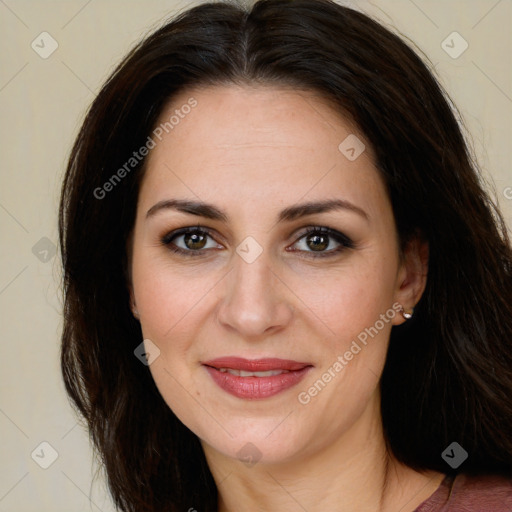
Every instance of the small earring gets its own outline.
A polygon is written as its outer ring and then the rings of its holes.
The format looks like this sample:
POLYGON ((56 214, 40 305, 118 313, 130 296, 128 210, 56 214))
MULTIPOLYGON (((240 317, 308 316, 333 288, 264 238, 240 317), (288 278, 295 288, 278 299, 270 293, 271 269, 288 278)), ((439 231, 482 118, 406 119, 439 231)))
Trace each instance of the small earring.
POLYGON ((410 313, 406 312, 404 308, 402 307, 400 311, 401 312, 404 319, 408 320, 412 318, 414 312, 414 308, 412 308, 410 313))
POLYGON ((133 302, 131 306, 133 316, 138 319, 139 319, 139 314, 138 310, 133 302))

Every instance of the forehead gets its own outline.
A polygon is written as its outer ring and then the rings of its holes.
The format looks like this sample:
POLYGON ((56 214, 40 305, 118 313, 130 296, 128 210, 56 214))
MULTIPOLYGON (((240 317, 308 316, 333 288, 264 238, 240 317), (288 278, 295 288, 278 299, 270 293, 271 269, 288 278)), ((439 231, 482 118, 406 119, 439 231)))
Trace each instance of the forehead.
POLYGON ((221 85, 204 88, 194 89, 180 93, 162 110, 158 124, 163 126, 173 116, 176 123, 165 137, 164 145, 174 139, 175 143, 195 145, 200 141, 208 142, 210 147, 214 145, 218 150, 227 149, 234 150, 261 144, 282 147, 299 146, 305 150, 317 149, 322 141, 324 146, 331 144, 337 147, 336 142, 341 135, 346 135, 357 132, 356 127, 331 107, 327 101, 314 92, 297 90, 291 88, 268 85, 253 86, 221 85), (198 104, 189 110, 186 105, 191 103, 193 98, 198 104), (173 114, 181 114, 179 119, 173 114))
POLYGON ((263 200, 283 203, 285 196, 293 200, 335 197, 337 192, 346 198, 362 201, 364 194, 374 196, 383 194, 383 185, 375 168, 370 145, 351 123, 345 119, 324 100, 312 92, 265 86, 236 86, 232 85, 187 90, 176 96, 163 110, 155 128, 160 128, 160 138, 154 138, 156 144, 149 154, 141 190, 142 201, 149 195, 154 200, 162 200, 172 190, 188 197, 195 196, 205 200, 218 198, 222 201, 245 196, 247 201, 263 200), (352 160, 353 152, 346 154, 346 141, 356 149, 356 155, 364 148, 359 157, 352 160))

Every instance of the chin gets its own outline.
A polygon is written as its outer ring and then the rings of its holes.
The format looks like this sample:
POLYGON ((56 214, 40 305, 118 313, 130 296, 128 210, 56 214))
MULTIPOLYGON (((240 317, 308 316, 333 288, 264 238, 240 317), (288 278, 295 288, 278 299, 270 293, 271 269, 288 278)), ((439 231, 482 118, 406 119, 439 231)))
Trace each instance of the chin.
MULTIPOLYGON (((206 443, 210 449, 220 453, 226 457, 240 461, 249 466, 257 464, 276 464, 289 462, 310 443, 305 441, 308 436, 304 433, 298 425, 296 430, 293 425, 287 425, 286 430, 281 423, 283 417, 277 418, 273 417, 260 420, 246 417, 235 422, 228 422, 225 426, 226 430, 234 437, 229 436, 224 430, 221 436, 215 435, 210 431, 196 432, 202 441, 203 445, 206 443)), ((205 428, 211 428, 211 422, 205 428)))

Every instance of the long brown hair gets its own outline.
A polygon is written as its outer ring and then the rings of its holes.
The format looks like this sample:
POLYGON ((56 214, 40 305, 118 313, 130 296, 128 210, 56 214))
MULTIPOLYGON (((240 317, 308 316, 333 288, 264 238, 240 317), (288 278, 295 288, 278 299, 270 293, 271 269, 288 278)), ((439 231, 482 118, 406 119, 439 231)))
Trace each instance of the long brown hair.
POLYGON ((197 437, 177 419, 161 397, 148 370, 132 353, 142 340, 140 325, 131 315, 126 278, 127 263, 126 242, 133 227, 139 183, 144 169, 144 159, 99 193, 138 148, 146 143, 165 104, 178 92, 195 85, 243 83, 285 84, 318 92, 355 123, 371 143, 388 190, 402 244, 419 232, 429 241, 430 257, 427 287, 411 321, 392 330, 388 356, 381 381, 383 426, 389 448, 400 461, 414 468, 448 472, 440 453, 455 440, 470 454, 460 470, 469 473, 508 472, 512 465, 512 253, 504 221, 482 186, 476 165, 472 162, 456 118, 442 90, 423 62, 401 39, 365 15, 327 0, 261 0, 248 9, 228 3, 207 3, 191 8, 149 36, 130 52, 107 81, 90 108, 72 150, 62 190, 59 224, 64 277, 65 304, 61 362, 67 392, 88 424, 92 440, 103 461, 113 499, 121 510, 135 512, 156 511, 216 510, 217 491, 197 437))

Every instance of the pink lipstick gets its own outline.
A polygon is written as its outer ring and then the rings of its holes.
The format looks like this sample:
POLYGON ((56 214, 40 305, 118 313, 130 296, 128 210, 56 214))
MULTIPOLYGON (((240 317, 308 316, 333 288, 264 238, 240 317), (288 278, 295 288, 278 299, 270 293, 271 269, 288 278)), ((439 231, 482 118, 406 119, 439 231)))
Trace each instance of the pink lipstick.
POLYGON ((239 398, 253 400, 267 398, 282 392, 298 384, 313 366, 309 363, 301 362, 276 358, 270 358, 251 360, 238 357, 223 357, 202 363, 216 384, 225 391, 239 398))

